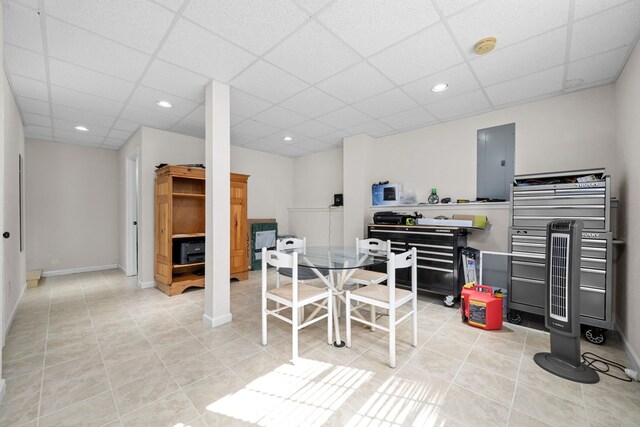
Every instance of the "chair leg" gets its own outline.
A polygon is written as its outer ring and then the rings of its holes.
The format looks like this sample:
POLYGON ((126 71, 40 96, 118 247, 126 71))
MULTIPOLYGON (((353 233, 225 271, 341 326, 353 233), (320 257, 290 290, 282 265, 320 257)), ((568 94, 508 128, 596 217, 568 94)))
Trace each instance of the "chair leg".
POLYGON ((327 331, 328 339, 328 344, 332 345, 332 336, 333 330, 332 332, 333 324, 333 305, 332 301, 333 297, 331 293, 332 292, 329 292, 327 300, 328 325, 328 333, 327 331))
POLYGON ((412 324, 413 322, 412 328, 413 326, 413 343, 412 343, 414 347, 417 347, 418 343, 417 329, 417 298, 415 294, 412 303, 413 307, 412 324))
POLYGON ((350 348, 351 346, 351 306, 350 291, 346 291, 346 296, 346 346, 350 348))
POLYGON ((389 315, 389 365, 392 369, 396 367, 396 341, 395 343, 396 337, 396 312, 394 306, 388 309, 389 315))
POLYGON ((262 299, 262 345, 267 345, 267 300, 265 296, 263 294, 262 299))
POLYGON ((294 306, 293 305, 292 310, 292 363, 295 364, 298 358, 298 331, 299 333, 298 324, 298 307, 294 306))
MULTIPOLYGON (((376 311, 375 306, 371 305, 370 307, 370 311, 371 323, 375 324, 376 320, 376 311)), ((374 332, 375 332, 375 326, 372 325, 371 327, 371 331, 374 332)))

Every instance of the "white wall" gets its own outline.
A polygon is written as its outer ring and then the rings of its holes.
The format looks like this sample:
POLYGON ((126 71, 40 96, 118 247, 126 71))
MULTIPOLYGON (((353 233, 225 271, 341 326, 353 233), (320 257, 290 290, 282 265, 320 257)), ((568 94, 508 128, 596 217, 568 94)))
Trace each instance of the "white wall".
POLYGON ((327 207, 333 204, 333 194, 343 193, 343 156, 342 149, 338 148, 293 159, 293 170, 295 179, 293 179, 293 203, 292 207, 315 208, 320 207, 327 207))
POLYGON ((0 280, 3 284, 3 303, 1 328, 2 338, 1 346, 3 345, 5 336, 11 325, 14 316, 26 286, 26 251, 20 251, 19 188, 18 159, 20 154, 25 158, 24 129, 14 99, 3 69, 0 66, 0 74, 3 104, 2 111, 2 143, 0 147, 3 151, 4 163, 0 171, 3 175, 3 190, 0 196, 0 209, 4 209, 0 219, 0 233, 7 231, 12 235, 9 239, 3 239, 2 245, 4 250, 0 262, 4 262, 0 280))
POLYGON ((118 248, 117 217, 118 199, 117 151, 28 139, 26 143, 26 182, 27 265, 29 269, 43 269, 45 275, 99 268, 115 267, 117 260, 118 248))
MULTIPOLYGON (((128 229, 131 225, 132 218, 129 218, 127 214, 128 207, 128 192, 127 185, 128 163, 129 157, 137 155, 139 160, 142 133, 140 127, 118 151, 118 266, 128 274, 135 274, 130 272, 136 270, 129 263, 127 255, 127 233, 128 229)), ((140 182, 138 182, 137 195, 138 199, 137 206, 140 206, 140 182)))
POLYGON ((248 183, 248 219, 275 218, 278 224, 278 230, 280 234, 290 233, 289 228, 289 218, 287 209, 293 205, 293 171, 294 159, 235 146, 231 146, 231 172, 250 175, 248 183))
POLYGON ((633 355, 636 364, 640 364, 638 357, 640 353, 640 312, 637 308, 640 304, 640 288, 637 283, 640 276, 640 244, 637 239, 640 234, 640 223, 638 219, 640 211, 640 193, 637 186, 640 181, 640 44, 638 44, 626 64, 615 86, 616 108, 616 144, 617 166, 614 178, 618 183, 621 203, 619 208, 618 227, 621 237, 625 242, 625 248, 617 249, 619 257, 617 276, 616 321, 617 325, 625 337, 633 355))

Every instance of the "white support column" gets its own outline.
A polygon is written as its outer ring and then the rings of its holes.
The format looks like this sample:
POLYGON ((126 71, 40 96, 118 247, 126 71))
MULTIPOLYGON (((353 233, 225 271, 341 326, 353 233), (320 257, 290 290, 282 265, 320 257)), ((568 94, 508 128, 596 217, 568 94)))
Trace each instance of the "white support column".
POLYGON ((203 319, 208 326, 215 327, 231 321, 232 317, 230 310, 230 89, 228 85, 213 81, 206 87, 206 126, 205 149, 206 175, 206 213, 205 308, 203 319))
POLYGON ((366 218, 370 215, 371 195, 371 184, 368 177, 368 148, 373 139, 365 134, 361 134, 343 139, 343 177, 344 206, 343 210, 344 214, 343 239, 344 245, 353 246, 356 237, 366 238, 365 233, 367 222, 366 218))

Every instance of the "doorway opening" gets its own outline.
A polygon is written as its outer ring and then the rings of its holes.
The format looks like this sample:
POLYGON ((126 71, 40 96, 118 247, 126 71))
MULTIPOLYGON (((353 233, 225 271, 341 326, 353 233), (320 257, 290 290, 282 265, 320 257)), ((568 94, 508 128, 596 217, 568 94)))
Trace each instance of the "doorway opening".
POLYGON ((137 149, 127 156, 125 176, 126 184, 126 216, 125 220, 126 234, 126 258, 125 274, 128 276, 134 276, 138 274, 138 216, 139 209, 138 202, 139 198, 138 195, 139 181, 138 172, 139 150, 137 149))

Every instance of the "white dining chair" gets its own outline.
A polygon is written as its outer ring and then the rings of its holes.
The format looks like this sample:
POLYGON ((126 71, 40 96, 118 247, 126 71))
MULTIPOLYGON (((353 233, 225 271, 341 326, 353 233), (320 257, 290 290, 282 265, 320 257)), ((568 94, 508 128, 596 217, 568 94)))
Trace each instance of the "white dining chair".
POLYGON ((387 271, 388 277, 386 286, 379 284, 371 284, 352 291, 346 291, 347 318, 346 323, 346 339, 347 347, 351 347, 351 321, 353 320, 387 331, 389 335, 389 367, 396 368, 396 327, 412 316, 413 329, 412 346, 417 346, 417 251, 414 247, 411 250, 397 255, 392 254, 387 263, 387 271), (367 305, 371 305, 379 308, 388 310, 388 327, 356 317, 351 315, 351 311, 367 305), (396 288, 396 269, 411 268, 411 290, 400 289, 396 288), (396 313, 398 308, 411 301, 412 306, 411 310, 400 318, 396 320, 396 313), (358 303, 352 308, 352 302, 358 303))
MULTIPOLYGON (((364 285, 379 284, 387 280, 388 276, 387 272, 380 272, 361 268, 361 269, 356 270, 345 284, 359 287, 364 285)), ((356 238, 356 248, 360 251, 366 251, 375 254, 379 254, 382 252, 386 252, 388 258, 391 254, 391 244, 390 240, 384 241, 376 238, 362 239, 356 238)), ((375 323, 376 317, 376 307, 372 305, 370 307, 370 318, 372 323, 375 323)), ((371 325, 371 330, 375 332, 375 327, 371 325)))
POLYGON ((267 346, 267 318, 269 314, 292 325, 292 363, 296 362, 298 358, 298 331, 323 319, 327 318, 327 341, 330 345, 332 341, 332 297, 331 290, 327 288, 321 288, 298 282, 298 253, 287 254, 263 248, 262 253, 262 344, 267 346), (268 284, 268 266, 291 269, 292 275, 290 284, 280 286, 269 289, 268 284), (326 309, 325 313, 306 322, 300 317, 300 309, 307 305, 312 305, 326 309), (291 308, 291 317, 287 318, 281 312, 287 308, 291 308), (273 301, 277 304, 275 309, 269 309, 267 301, 273 301), (321 303, 326 300, 326 305, 321 303))

